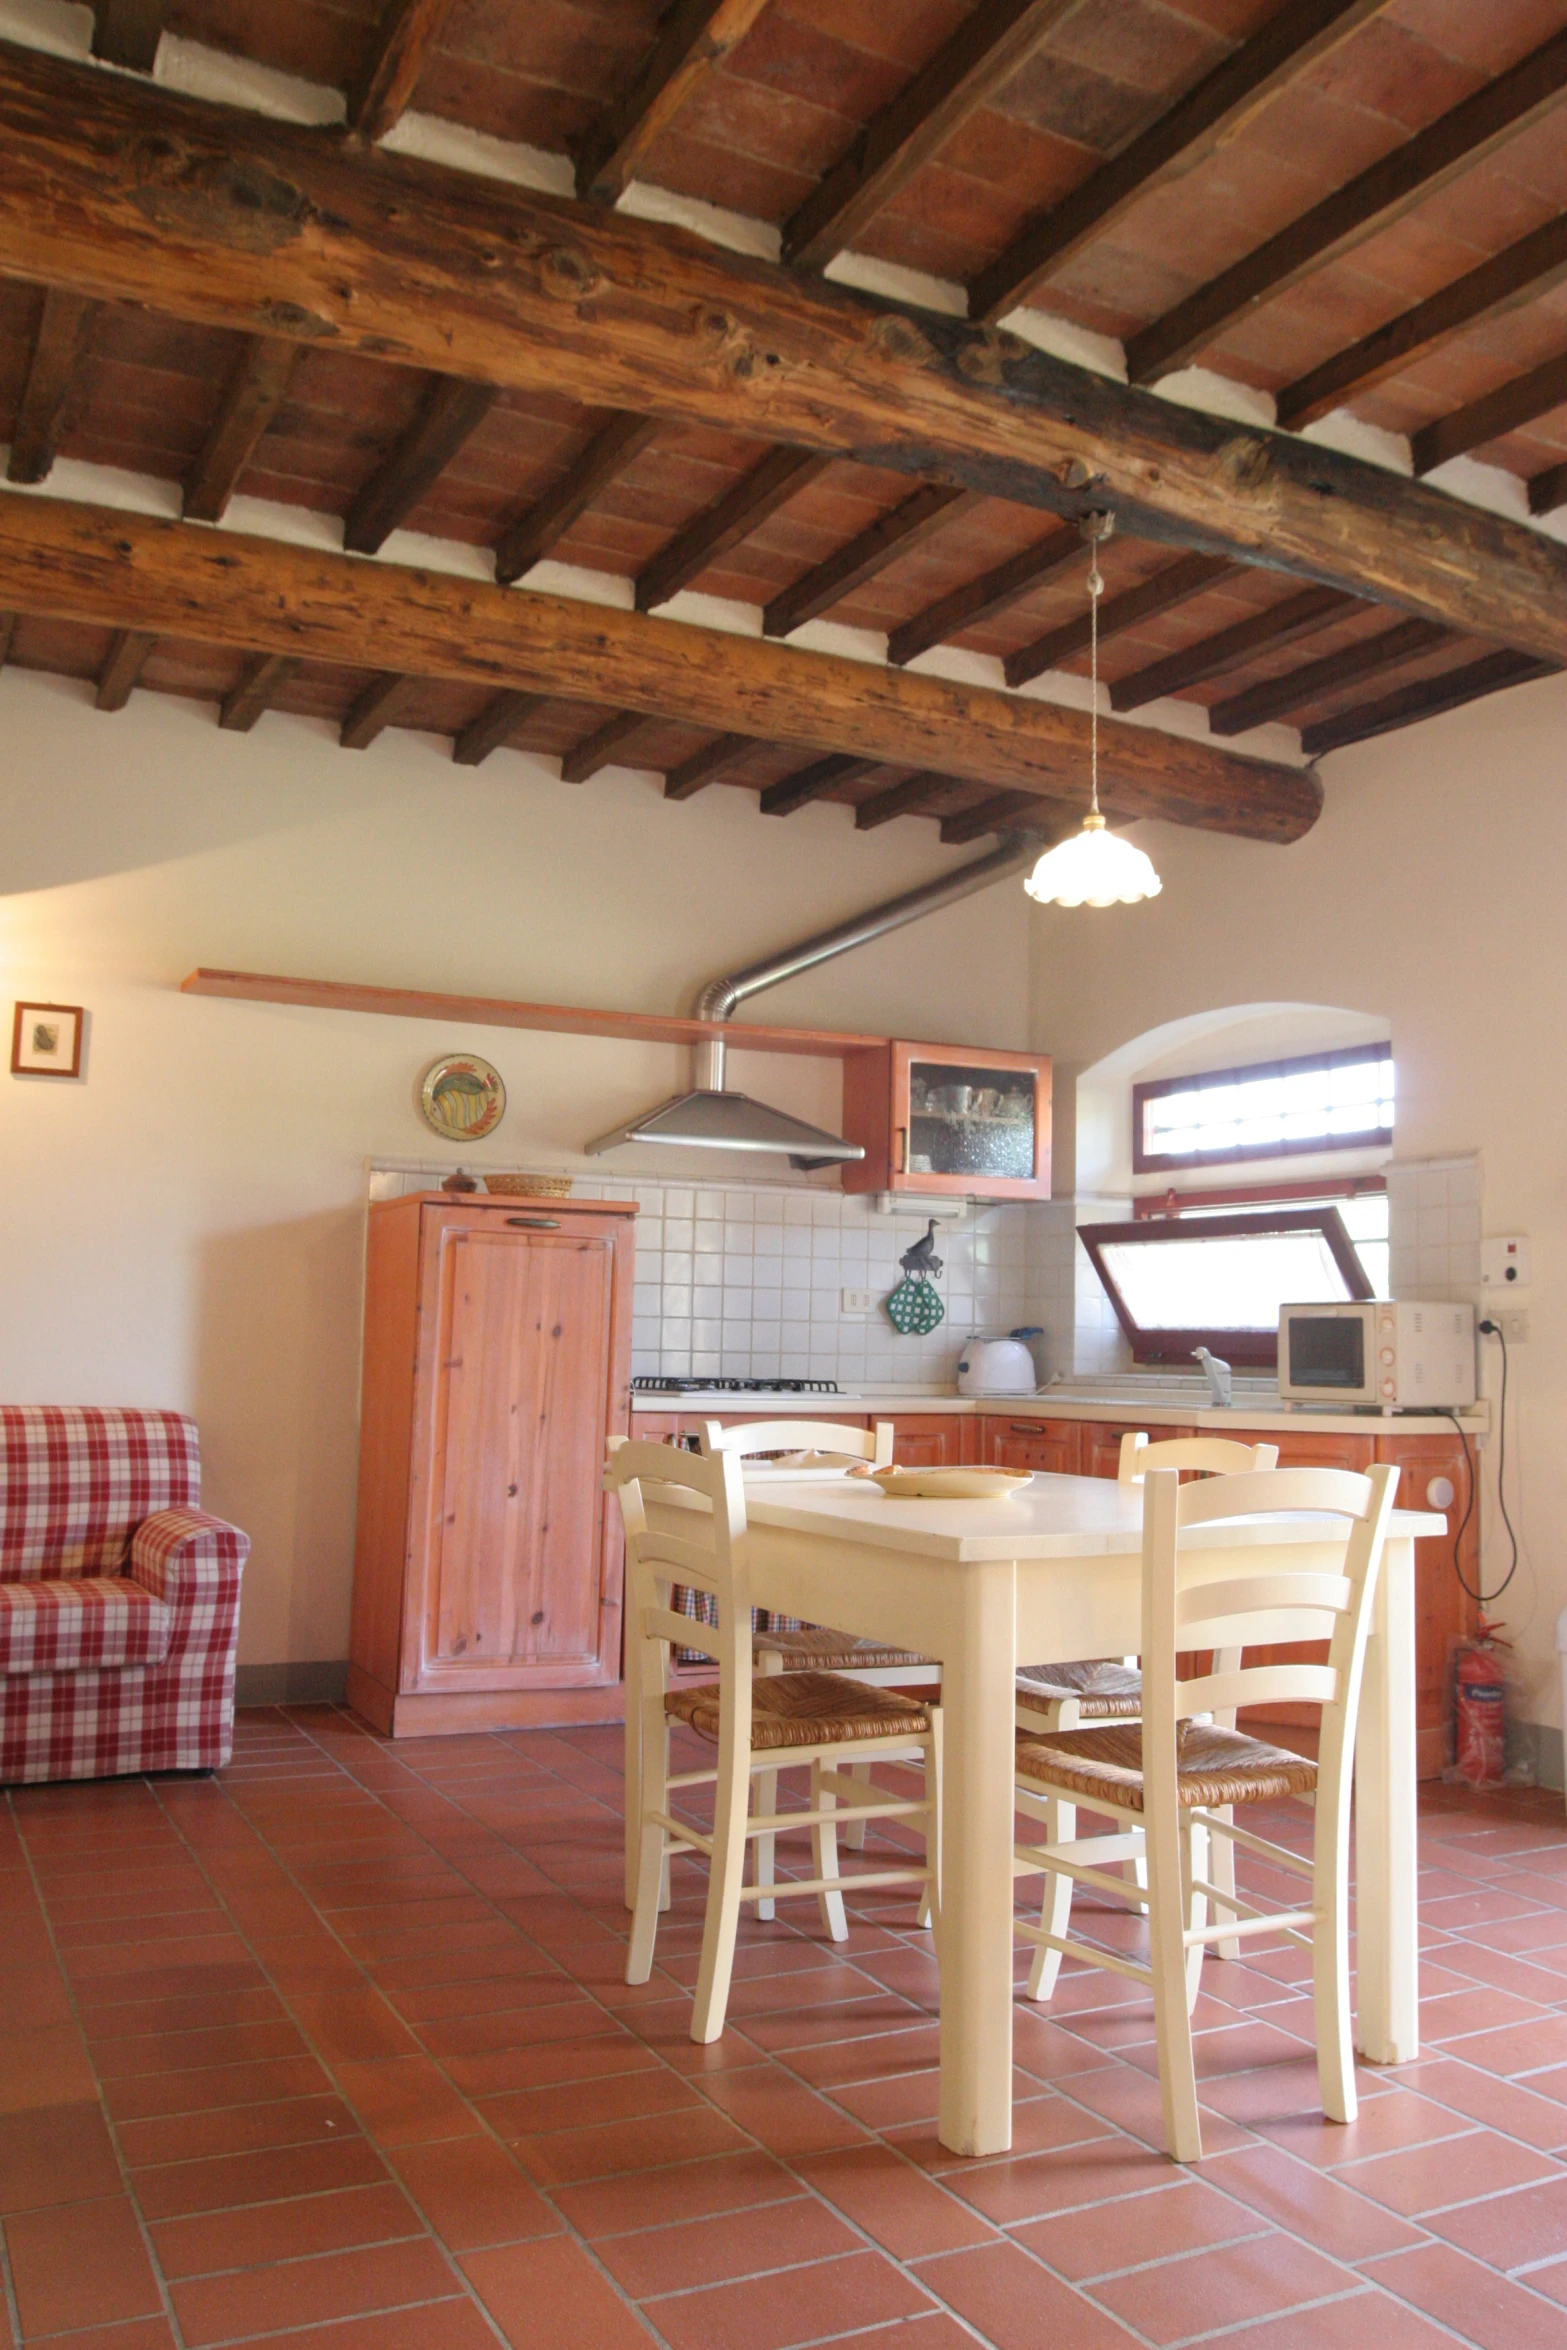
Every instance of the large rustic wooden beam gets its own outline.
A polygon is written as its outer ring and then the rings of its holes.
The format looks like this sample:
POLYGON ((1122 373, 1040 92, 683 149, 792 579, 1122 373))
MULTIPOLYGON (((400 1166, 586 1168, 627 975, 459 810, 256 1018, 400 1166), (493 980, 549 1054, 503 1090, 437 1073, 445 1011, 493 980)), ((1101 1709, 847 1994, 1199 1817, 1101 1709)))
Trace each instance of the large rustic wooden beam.
POLYGON ((507 527, 496 547, 496 578, 504 585, 519 579, 562 538, 605 487, 640 455, 657 434, 659 420, 634 412, 616 412, 602 425, 559 481, 507 527))
POLYGON ((647 712, 627 711, 614 714, 565 753, 561 761, 561 779, 569 784, 582 784, 607 765, 621 763, 620 755, 623 749, 647 725, 647 712))
POLYGON ((647 612, 661 605, 755 531, 779 508, 818 479, 832 461, 827 455, 793 448, 775 449, 737 485, 683 529, 644 567, 635 580, 636 609, 647 612))
MULTIPOLYGON (((1195 555, 1184 558, 1147 581, 1101 603, 1098 616, 1098 634, 1101 641, 1191 600, 1232 573, 1233 566, 1222 558, 1195 555)), ((1091 621, 1086 608, 1081 614, 1007 656, 1004 666, 1008 686, 1018 687, 1090 647, 1091 621)))
MULTIPOLYGON (((1054 802, 1079 796, 1090 734, 1087 714, 1036 700, 560 597, 498 588, 483 581, 17 492, 0 492, 0 608, 362 668, 368 647, 388 674, 544 693, 666 717, 704 729, 913 768, 937 769, 995 788, 1025 789, 1054 802)), ((1100 723, 1102 794, 1112 815, 1155 815, 1261 839, 1290 840, 1309 830, 1321 803, 1312 778, 1280 764, 1249 760, 1201 742, 1111 720, 1100 723)))
POLYGON ((1429 473, 1453 457, 1490 443, 1567 403, 1567 357, 1567 352, 1418 430, 1410 439, 1415 474, 1429 473))
POLYGON ((220 729, 249 732, 301 665, 297 658, 273 654, 256 654, 246 660, 239 679, 221 704, 219 720, 220 729))
POLYGON ((800 267, 820 269, 847 246, 969 119, 1003 87, 1061 19, 1072 12, 1080 0, 982 0, 945 45, 858 137, 846 156, 831 170, 785 225, 782 242, 784 260, 800 267))
POLYGON ((1265 680, 1244 692, 1212 706, 1209 715, 1211 733, 1227 737, 1306 708, 1347 686, 1418 659, 1444 642, 1448 633, 1429 623, 1409 620, 1280 676, 1265 680))
POLYGON ((507 690, 493 697, 482 710, 454 739, 453 763, 476 767, 494 751, 507 744, 520 726, 542 705, 545 697, 530 692, 507 690))
POLYGON ((1310 66, 1326 56, 1387 5, 1389 0, 1285 0, 1265 25, 1068 196, 1031 222, 970 285, 970 317, 993 319, 1005 314, 1092 238, 1102 234, 1136 204, 1196 167, 1310 66))
POLYGON ((1410 363, 1485 320, 1527 300, 1538 299, 1567 277, 1567 214, 1561 215, 1309 372, 1277 394, 1278 423, 1295 430, 1376 387, 1410 363))
POLYGON ((923 486, 777 595, 763 609, 763 631, 768 636, 783 636, 835 605, 907 553, 912 552, 946 522, 975 503, 971 492, 933 484, 923 486))
POLYGON ((791 277, 664 226, 322 139, 318 134, 14 47, 0 54, 0 254, 15 273, 232 329, 270 333, 523 390, 565 392, 593 406, 695 419, 731 431, 836 453, 1069 515, 1104 507, 1139 535, 1220 553, 1357 593, 1553 658, 1567 635, 1567 551, 1531 530, 1322 447, 1184 409, 962 320, 898 310, 841 286, 791 277))
POLYGON ((1390 153, 1128 341, 1127 372, 1133 383, 1147 383, 1189 362, 1260 305, 1275 300, 1309 276, 1383 230, 1542 117, 1556 104, 1567 84, 1567 33, 1561 33, 1390 153))
POLYGON ((449 14, 453 0, 385 0, 358 82, 348 98, 347 119, 350 132, 364 141, 378 141, 389 132, 409 105, 422 70, 449 14))
POLYGON ((1530 478, 1527 485, 1528 500, 1531 513, 1538 516, 1554 512, 1567 503, 1567 462, 1545 469, 1530 478))
POLYGON ((723 60, 747 35, 769 0, 674 0, 661 21, 651 50, 630 86, 575 145, 578 194, 604 204, 612 204, 636 175, 647 153, 723 60))
POLYGON ((1505 651, 1491 654, 1437 678, 1418 681, 1379 700, 1333 716, 1303 730, 1303 746, 1313 758, 1459 707, 1497 691, 1555 673, 1561 665, 1505 651))
POLYGON ((167 0, 93 0, 94 28, 91 53, 105 62, 150 75, 153 70, 167 15, 167 0))
POLYGON ((667 799, 682 801, 694 796, 720 775, 725 767, 754 746, 750 737, 734 734, 725 734, 714 738, 665 774, 664 795, 667 799))
POLYGON ((890 632, 887 658, 900 667, 931 646, 977 626, 1047 582, 1084 556, 1081 532, 1068 524, 978 577, 941 597, 890 632))
POLYGON ((353 553, 376 553, 394 530, 416 509, 455 456, 488 415, 498 395, 493 386, 443 376, 434 383, 418 417, 356 497, 345 521, 344 544, 353 553))
POLYGON ((52 467, 98 304, 90 300, 49 287, 44 294, 15 423, 7 470, 11 481, 32 485, 45 479, 52 467))
POLYGON ((183 511, 187 519, 215 522, 222 518, 246 466, 285 398, 298 346, 290 341, 270 335, 250 337, 235 367, 205 444, 184 486, 183 511))
POLYGON ((1357 609, 1355 599, 1327 589, 1307 589, 1113 683, 1111 690, 1111 707, 1120 713, 1179 692, 1243 664, 1260 651, 1271 651, 1326 627, 1357 609))
POLYGON ((115 632, 96 683, 95 707, 102 712, 118 712, 125 708, 157 641, 156 633, 126 628, 115 632))

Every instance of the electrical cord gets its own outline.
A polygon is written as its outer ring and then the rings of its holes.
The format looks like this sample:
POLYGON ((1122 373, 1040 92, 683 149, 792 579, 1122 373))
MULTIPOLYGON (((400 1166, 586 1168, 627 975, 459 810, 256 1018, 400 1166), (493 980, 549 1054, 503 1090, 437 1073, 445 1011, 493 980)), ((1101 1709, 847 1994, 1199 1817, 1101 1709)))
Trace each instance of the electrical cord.
POLYGON ((1488 1595, 1468 1583, 1459 1564, 1461 1543, 1475 1506, 1478 1481, 1477 1469, 1467 1435, 1455 1414, 1447 1413, 1463 1443, 1468 1479, 1468 1491, 1465 1512, 1454 1539, 1453 1563, 1455 1575, 1465 1593, 1482 1608, 1488 1607, 1503 1595, 1517 1573, 1520 1557, 1518 1537, 1507 1509, 1505 1487, 1508 1369, 1508 1352, 1505 1336, 1499 1324, 1487 1317, 1477 1324, 1480 1334, 1496 1338, 1502 1349, 1502 1376, 1498 1421, 1498 1507, 1511 1544, 1511 1563, 1500 1584, 1488 1595))

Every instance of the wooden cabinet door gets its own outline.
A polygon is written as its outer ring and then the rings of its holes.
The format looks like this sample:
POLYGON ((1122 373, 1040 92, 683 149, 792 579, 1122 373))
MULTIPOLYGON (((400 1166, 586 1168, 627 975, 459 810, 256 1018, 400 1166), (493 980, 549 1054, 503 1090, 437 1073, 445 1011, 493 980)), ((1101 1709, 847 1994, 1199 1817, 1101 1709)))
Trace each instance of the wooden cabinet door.
POLYGON ((469 1226, 441 1230, 436 1278, 432 1409, 422 1589, 410 1588, 406 1634, 418 1642, 412 1685, 422 1691, 499 1690, 593 1685, 618 1678, 618 1614, 606 1586, 608 1558, 601 1476, 606 1434, 615 1243, 611 1236, 570 1230, 513 1232, 469 1226))
POLYGON ((911 1468, 964 1465, 966 1457, 964 1435, 969 1422, 968 1415, 948 1413, 915 1415, 899 1414, 894 1419, 894 1459, 898 1465, 911 1468))
MULTIPOLYGON (((1394 1506, 1415 1510, 1442 1509, 1448 1520, 1448 1532, 1415 1543, 1417 1716, 1419 1768, 1421 1777, 1437 1777, 1449 1759, 1451 1654, 1453 1645, 1476 1628, 1478 1610, 1464 1591, 1454 1567, 1455 1539, 1470 1496, 1474 1462, 1457 1430, 1440 1433, 1380 1436, 1376 1442, 1376 1458, 1401 1470, 1394 1506), (1429 1487, 1440 1478, 1452 1487, 1452 1503, 1430 1499, 1429 1487)), ((1472 1590, 1479 1589, 1478 1509, 1471 1511, 1458 1548, 1458 1565, 1472 1590)))
POLYGON ((983 1459, 987 1464, 1057 1474, 1077 1474, 1079 1469, 1079 1424, 1069 1420, 1017 1420, 989 1413, 983 1418, 983 1459))

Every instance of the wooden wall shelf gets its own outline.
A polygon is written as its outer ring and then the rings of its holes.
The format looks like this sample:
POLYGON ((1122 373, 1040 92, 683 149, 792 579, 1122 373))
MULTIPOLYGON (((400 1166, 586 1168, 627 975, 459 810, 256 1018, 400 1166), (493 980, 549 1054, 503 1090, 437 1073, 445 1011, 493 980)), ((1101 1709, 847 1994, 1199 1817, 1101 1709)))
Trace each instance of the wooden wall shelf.
POLYGON ((881 1036, 709 1021, 671 1016, 519 1002, 199 967, 181 982, 181 993, 301 1007, 584 1035, 683 1046, 723 1039, 736 1049, 842 1059, 870 1051, 885 1051, 889 1040, 881 1036))

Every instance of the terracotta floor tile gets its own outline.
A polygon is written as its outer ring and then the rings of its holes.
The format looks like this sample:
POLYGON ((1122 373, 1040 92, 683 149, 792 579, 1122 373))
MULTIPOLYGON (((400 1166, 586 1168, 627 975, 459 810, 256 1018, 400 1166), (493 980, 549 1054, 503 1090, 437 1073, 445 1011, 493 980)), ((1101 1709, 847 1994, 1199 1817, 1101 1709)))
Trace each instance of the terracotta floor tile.
POLYGON ((1065 2148, 1075 2149, 1112 2136, 1098 2119, 1064 2096, 1043 2093, 1015 2101, 1012 2110, 1012 2149, 1009 2155, 977 2162, 957 2156, 940 2144, 933 2124, 882 2132, 888 2142, 926 2169, 945 2175, 954 2186, 992 2166, 1009 2167, 1032 2155, 1065 2148))
POLYGON ((99 2104, 95 2101, 40 2107, 0 2116, 0 2215, 120 2192, 119 2168, 99 2104))
POLYGON ((874 2143, 799 2159, 794 2166, 801 2178, 851 2218, 860 2229, 897 2258, 907 2260, 993 2241, 995 2232, 966 2205, 888 2147, 874 2143))
POLYGON ((367 1988, 327 1992, 316 1996, 295 1995, 290 2002, 299 2025, 315 2052, 329 2065, 341 2061, 365 2061, 420 2053, 419 2046, 408 2027, 378 1995, 367 1988))
POLYGON ((97 2085, 81 2034, 73 2022, 62 2022, 16 2031, 0 2031, 0 2114, 10 2114, 96 2099, 97 2085))
POLYGON ((581 2247, 562 2237, 545 2243, 510 2246, 468 2254, 461 2265, 513 2350, 602 2350, 648 2350, 653 2337, 581 2247))
POLYGON ((1419 2232, 1377 2203, 1369 2201, 1352 2188, 1271 2146, 1259 2144, 1204 2161, 1203 2177, 1256 2212, 1295 2233, 1338 2260, 1356 2262, 1421 2241, 1419 2232))
POLYGON ((1162 2344, 1281 2312, 1352 2289, 1359 2283, 1352 2273, 1281 2233, 1271 2232, 1236 2243, 1210 2247, 1180 2259, 1166 2259, 1094 2285, 1094 2297, 1151 2342, 1162 2344))
POLYGON ((118 2123, 118 2139, 124 2158, 131 2167, 184 2162, 278 2147, 337 2141, 358 2135, 357 2120, 340 2098, 328 2095, 233 2107, 219 2107, 195 2113, 118 2123))
POLYGON ((724 2114, 771 2151, 787 2159, 833 2148, 866 2143, 866 2131, 836 2106, 776 2066, 720 2071, 703 2081, 703 2092, 724 2114))
POLYGON ((734 2211, 792 2196, 797 2186, 786 2167, 759 2148, 566 2187, 551 2198, 569 2224, 591 2242, 630 2230, 678 2224, 685 2220, 734 2211))
POLYGON ((359 2246, 373 2245, 424 2233, 423 2225, 399 2186, 387 2184, 224 2212, 176 2219, 155 2224, 150 2231, 159 2264, 167 2277, 174 2279, 359 2246))
POLYGON ((122 2033, 114 2037, 98 2034, 92 2042, 92 2060, 100 2077, 107 2082, 150 2073, 205 2070, 228 2064, 263 2062, 306 2054, 306 2045, 295 2025, 284 2015, 267 2020, 194 2031, 122 2033))
POLYGON ((115 2040, 150 2033, 177 2033, 276 2020, 285 2012, 275 1991, 265 1983, 247 1987, 104 2004, 84 2013, 84 2027, 90 2047, 100 2040, 115 2040))
POLYGON ((442 2071, 465 2095, 484 2098, 566 2084, 590 2083, 605 2077, 658 2069, 658 2059, 638 2036, 604 2021, 606 2029, 597 2037, 532 2043, 513 2049, 497 2050, 474 2056, 449 2056, 442 2060, 442 2071))
POLYGON ((1105 2135, 1065 2150, 962 2165, 944 2173, 944 2183, 996 2225, 1005 2226, 1164 2184, 1170 2172, 1167 2160, 1124 2139, 1105 2135))
POLYGON ((1266 2137, 1300 2158, 1326 2168, 1459 2135, 1466 2127, 1464 2119, 1433 2100, 1426 2099, 1401 2088, 1363 2102, 1355 2123, 1332 2124, 1318 2111, 1260 2125, 1266 2137))
POLYGON ((1446 2245, 1428 2245, 1375 2262, 1367 2271, 1374 2281, 1485 2350, 1567 2350, 1567 2310, 1542 2297, 1532 2280, 1518 2285, 1446 2245))
POLYGON ((375 2184, 387 2176, 385 2163, 366 2139, 355 2130, 317 2143, 293 2144, 142 2169, 135 2174, 135 2191, 148 2221, 375 2184))
POLYGON ((1262 2215, 1230 2199, 1191 2174, 1175 2171, 1171 2183, 1087 2209, 1081 2209, 1024 2224, 1013 2230, 1016 2240, 1073 2283, 1251 2237, 1272 2237, 1262 2215))
POLYGON ((735 2282, 658 2299, 646 2312, 673 2350, 731 2350, 742 2342, 748 2350, 788 2350, 791 2345, 830 2339, 834 2333, 851 2333, 875 2323, 910 2317, 935 2305, 898 2267, 877 2253, 860 2251, 788 2270, 785 2275, 735 2282))
POLYGON ((578 2130, 563 2130, 515 2141, 518 2158, 541 2185, 556 2187, 612 2174, 692 2161, 708 2154, 740 2151, 747 2141, 743 2133, 715 2109, 705 2103, 694 2109, 578 2130))
MULTIPOLYGON (((176 2350, 175 2336, 165 2317, 157 2316, 55 2335, 50 2339, 49 2350, 176 2350)), ((9 2343, 10 2334, 0 2319, 0 2342, 9 2343)))
POLYGON ((18 2031, 71 2022, 72 2008, 68 1987, 52 1959, 29 1965, 8 1964, 6 1968, 6 2017, 9 2030, 18 2031))
POLYGON ((1567 2061, 1567 2014, 1546 2015, 1495 2031, 1470 2034, 1454 2050, 1464 2061, 1509 2078, 1567 2061))
POLYGON ((97 2326, 160 2313, 161 2295, 130 2202, 121 2195, 15 2214, 5 2221, 5 2235, 23 2338, 97 2326))
POLYGON ((654 2063, 557 2083, 549 2083, 485 2099, 485 2117, 497 2132, 508 2139, 542 2137, 562 2129, 585 2129, 700 2108, 700 2096, 686 2081, 654 2063))
POLYGON ((1560 2182, 1567 2214, 1567 2173, 1549 2157, 1522 2147, 1491 2132, 1473 2131, 1465 2136, 1353 2162, 1334 2174, 1347 2185, 1407 2217, 1427 2215, 1442 2208, 1548 2180, 1560 2182))
POLYGON ((1567 2244, 1567 2176, 1559 2175, 1545 2184, 1524 2187, 1424 2219, 1424 2224, 1436 2234, 1499 2269, 1512 2269, 1549 2258, 1567 2244))
POLYGON ((559 2224, 550 2208, 504 2149, 486 2135, 397 2148, 391 2157, 404 2184, 432 2227, 453 2252, 535 2238, 555 2232, 559 2224))
POLYGON ((481 2127, 465 2100, 455 2091, 441 2068, 424 2056, 404 2056, 371 2063, 338 2062, 334 2068, 338 2084, 352 2104, 367 2133, 380 2144, 390 2146, 473 2134, 481 2127))
POLYGON ((495 2335, 480 2309, 468 2298, 449 2298, 405 2309, 354 2317, 294 2331, 276 2340, 278 2350, 495 2350, 495 2335))
POLYGON ((1130 2350, 1135 2340, 1116 2320, 1062 2282, 1013 2243, 1004 2242, 919 2263, 915 2272, 928 2288, 997 2350, 1039 2350, 1052 2343, 1071 2350, 1130 2350))
POLYGON ((716 2218, 710 2217, 606 2239, 597 2246, 597 2257, 629 2297, 638 2300, 757 2275, 863 2249, 859 2237, 836 2216, 811 2197, 799 2197, 716 2218))
POLYGON ((312 2056, 305 2055, 293 2058, 143 2075, 105 2082, 103 2095, 106 2108, 116 2120, 142 2119, 331 2093, 332 2080, 312 2056))
POLYGON ((446 2257, 427 2237, 420 2237, 364 2250, 327 2254, 178 2283, 171 2289, 173 2302, 186 2343, 196 2350, 198 2346, 458 2295, 463 2290, 446 2257))

